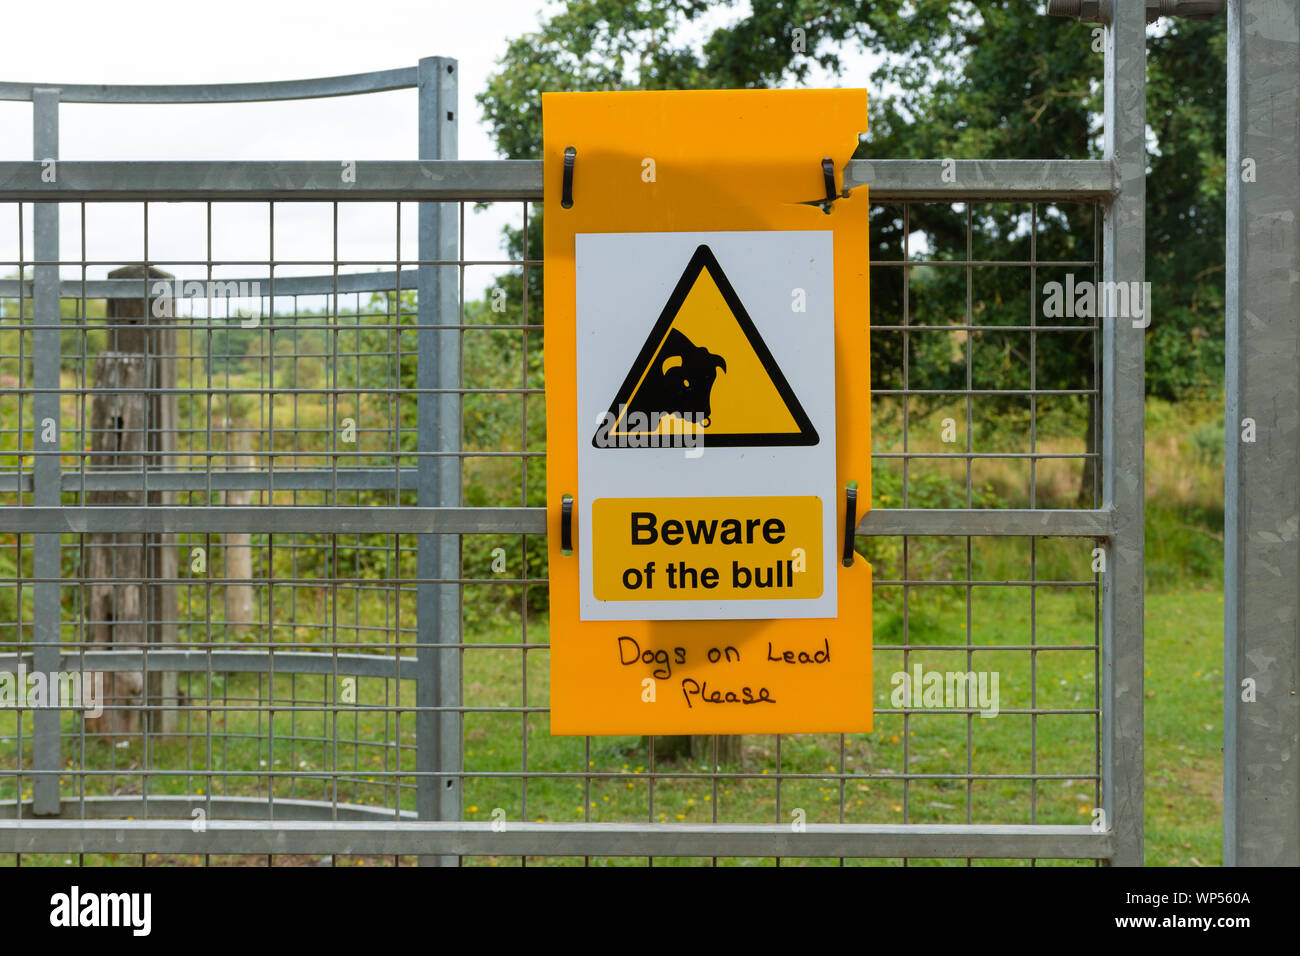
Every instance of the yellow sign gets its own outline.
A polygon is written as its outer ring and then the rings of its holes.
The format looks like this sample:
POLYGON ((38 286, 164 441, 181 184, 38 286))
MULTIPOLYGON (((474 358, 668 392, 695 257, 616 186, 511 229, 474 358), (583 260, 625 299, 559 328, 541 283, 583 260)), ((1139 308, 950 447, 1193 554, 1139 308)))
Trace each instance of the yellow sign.
POLYGON ((603 498, 593 501, 595 593, 599 600, 753 600, 757 598, 815 598, 822 592, 822 506, 818 497, 790 497, 622 499, 603 498))
POLYGON ((607 420, 599 426, 593 442, 598 446, 621 439, 642 440, 675 433, 696 435, 709 447, 817 444, 818 435, 708 245, 699 245, 611 405, 607 420))
POLYGON ((871 730, 871 569, 859 555, 842 563, 846 487, 855 482, 861 511, 870 505, 867 189, 840 193, 841 175, 867 122, 865 90, 544 94, 546 382, 551 728, 553 734, 785 733, 871 730), (834 195, 828 198, 823 159, 834 170, 834 195))

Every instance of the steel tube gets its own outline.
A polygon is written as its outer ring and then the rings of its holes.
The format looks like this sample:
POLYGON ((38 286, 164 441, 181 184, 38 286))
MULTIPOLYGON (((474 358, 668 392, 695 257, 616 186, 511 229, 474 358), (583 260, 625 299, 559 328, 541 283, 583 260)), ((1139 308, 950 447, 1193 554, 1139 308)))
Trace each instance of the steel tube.
MULTIPOLYGON (((1104 826, 1114 832, 1115 865, 1140 866, 1144 863, 1143 698, 1144 662, 1144 364, 1145 330, 1113 314, 1103 318, 1102 433, 1103 501, 1114 517, 1114 536, 1109 543, 1103 582, 1102 759, 1104 826)), ((1105 208, 1103 281, 1142 283, 1145 277, 1146 126, 1145 117, 1146 26, 1144 5, 1136 0, 1117 0, 1114 21, 1106 30, 1105 75, 1105 152, 1117 170, 1121 193, 1105 208)))
MULTIPOLYGON (((29 201, 54 197, 64 201, 178 201, 274 199, 278 201, 309 200, 505 201, 542 200, 542 165, 535 160, 423 160, 415 161, 357 161, 355 183, 341 183, 338 163, 306 161, 158 161, 152 162, 84 161, 61 163, 58 183, 42 183, 39 163, 0 162, 0 197, 29 201)), ((853 160, 844 172, 847 187, 868 186, 873 201, 936 200, 1107 200, 1115 195, 1117 184, 1114 164, 1105 160, 853 160)))
POLYGON ((82 853, 299 854, 645 856, 696 857, 866 857, 1104 859, 1112 854, 1113 836, 1082 826, 1014 826, 807 824, 804 832, 793 832, 791 826, 751 824, 509 823, 497 831, 490 823, 412 822, 351 822, 275 820, 209 820, 205 830, 196 834, 188 821, 139 820, 129 823, 51 820, 22 821, 0 820, 0 853, 82 853))

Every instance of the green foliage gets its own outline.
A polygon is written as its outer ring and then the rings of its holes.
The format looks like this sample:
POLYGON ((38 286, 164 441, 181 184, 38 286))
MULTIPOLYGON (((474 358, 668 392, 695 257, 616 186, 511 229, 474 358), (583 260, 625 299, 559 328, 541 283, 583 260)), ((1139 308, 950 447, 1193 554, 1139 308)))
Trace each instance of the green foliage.
POLYGON ((250 353, 256 353, 263 338, 263 333, 256 329, 245 329, 240 326, 238 317, 229 320, 229 325, 194 334, 194 340, 206 357, 207 372, 214 379, 241 374, 246 362, 250 361, 250 353))
MULTIPOLYGON (((541 329, 527 329, 529 312, 541 316, 532 303, 540 301, 540 286, 526 311, 522 275, 503 281, 504 297, 488 291, 484 302, 465 304, 462 377, 467 389, 502 390, 464 396, 462 411, 462 445, 467 453, 464 468, 464 502, 470 506, 545 506, 545 410, 542 396, 524 391, 543 388, 541 329)), ((488 581, 498 578, 516 581, 547 576, 546 538, 509 536, 472 535, 463 540, 462 566, 465 577, 488 581), (499 548, 505 552, 505 572, 494 569, 494 552, 499 548)), ((490 587, 472 588, 465 590, 465 626, 476 630, 491 620, 500 620, 501 614, 545 612, 547 589, 541 585, 501 584, 490 587)))
POLYGON ((1224 422, 1222 418, 1217 421, 1204 422, 1192 428, 1189 435, 1189 439, 1197 460, 1212 465, 1222 465, 1225 452, 1225 441, 1224 422))
POLYGON ((1223 572, 1223 508, 1184 507, 1153 501, 1147 503, 1145 515, 1146 543, 1145 566, 1147 588, 1151 591, 1169 593, 1221 585, 1223 572))

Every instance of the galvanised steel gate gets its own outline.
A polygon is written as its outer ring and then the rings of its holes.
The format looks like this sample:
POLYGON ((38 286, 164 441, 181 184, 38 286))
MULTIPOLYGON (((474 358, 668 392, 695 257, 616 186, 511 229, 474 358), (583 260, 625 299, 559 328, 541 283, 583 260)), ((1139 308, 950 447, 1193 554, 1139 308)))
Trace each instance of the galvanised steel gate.
POLYGON ((873 346, 903 355, 895 380, 874 382, 877 476, 894 475, 901 493, 870 511, 857 530, 876 566, 876 734, 753 738, 744 761, 713 755, 664 758, 664 740, 549 738, 542 512, 541 254, 526 240, 542 194, 541 163, 456 160, 456 61, 431 57, 412 69, 315 81, 211 87, 0 87, 0 97, 34 102, 36 163, 0 163, 1 241, 0 332, 0 672, 107 674, 111 700, 89 730, 77 706, 0 710, 0 853, 17 862, 213 862, 257 854, 272 862, 357 856, 399 862, 565 859, 1073 860, 1142 863, 1143 329, 1122 318, 1044 319, 1037 290, 1061 274, 1140 284, 1143 278, 1144 24, 1140 6, 1120 3, 1105 46, 1105 159, 1082 161, 853 161, 845 185, 870 184, 873 207, 873 346), (419 162, 41 162, 56 159, 59 102, 209 103, 338 95, 419 88, 419 162), (891 704, 889 673, 946 664, 1004 674, 1000 716, 891 704), (464 229, 474 203, 511 204, 523 244, 510 259, 471 256, 464 229), (1099 426, 1082 450, 1039 443, 1037 422, 1064 401, 1092 404, 1099 426), (967 293, 944 317, 913 303, 916 277, 934 269, 963 270, 967 293), (974 440, 976 403, 990 397, 1022 399, 1026 415, 994 444, 974 440), (993 341, 1028 356, 1018 388, 991 387, 972 356, 993 341), (921 341, 948 335, 967 380, 934 387, 917 361, 921 341), (1098 216, 1086 242, 1040 249, 1041 226, 1069 208, 1098 216), (1037 381, 1043 351, 1084 348, 1092 370, 1066 387, 1037 381), (1028 229, 1014 248, 986 248, 978 228, 984 213, 1014 205, 1028 229), (964 247, 913 239, 930 204, 965 217, 964 247), (465 300, 466 274, 512 268, 503 312, 465 300), (1008 506, 980 507, 988 464, 1022 474, 1025 492, 1008 506), (994 309, 979 293, 991 269, 1020 270, 1025 300, 994 309), (139 257, 98 254, 107 204, 139 241, 139 257), (1089 507, 1060 507, 1060 468, 1094 482, 1089 507), (955 451, 931 442, 936 415, 954 410, 965 426, 955 451), (965 626, 927 634, 935 594, 951 598, 965 626), (158 224, 173 209, 188 210, 187 244, 167 241, 158 224), (388 255, 355 257, 349 243, 360 230, 384 236, 388 255), (995 610, 1016 595, 1028 610, 1027 627, 1000 627, 995 610), (231 209, 260 218, 258 233, 230 229, 231 209), (897 315, 881 309, 891 282, 903 305, 897 315), (898 628, 883 628, 880 602, 892 602, 898 628), (899 238, 892 247, 875 240, 877 222, 899 238), (947 498, 923 492, 946 481, 947 498))

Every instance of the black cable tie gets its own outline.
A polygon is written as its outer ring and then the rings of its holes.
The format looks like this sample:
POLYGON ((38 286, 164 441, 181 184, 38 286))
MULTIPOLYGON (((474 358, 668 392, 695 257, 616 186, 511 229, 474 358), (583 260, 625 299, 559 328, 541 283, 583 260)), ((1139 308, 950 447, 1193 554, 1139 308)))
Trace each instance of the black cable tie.
POLYGON ((834 164, 832 158, 823 158, 822 163, 822 169, 824 177, 826 198, 822 207, 824 212, 830 213, 833 202, 838 198, 835 183, 834 164))
POLYGON ((563 177, 561 206, 566 209, 573 207, 573 177, 576 154, 576 149, 570 146, 565 148, 564 154, 563 177))
POLYGON ((842 564, 846 567, 851 567, 853 563, 855 532, 857 521, 856 513, 857 487, 852 485, 846 488, 846 512, 842 564))
POLYGON ((573 497, 565 494, 562 498, 562 505, 560 535, 560 548, 563 554, 567 555, 572 553, 573 549, 572 542, 572 523, 573 497))

